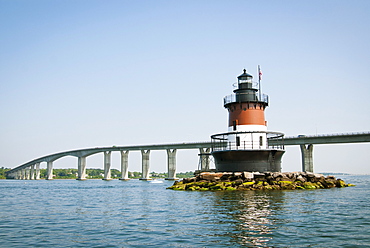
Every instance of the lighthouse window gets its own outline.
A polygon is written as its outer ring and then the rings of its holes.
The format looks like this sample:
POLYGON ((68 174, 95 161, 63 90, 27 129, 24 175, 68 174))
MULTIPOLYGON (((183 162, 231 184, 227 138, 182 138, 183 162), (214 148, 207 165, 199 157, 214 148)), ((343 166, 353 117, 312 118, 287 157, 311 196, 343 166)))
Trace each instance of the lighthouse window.
POLYGON ((237 123, 237 122, 235 119, 233 122, 233 131, 236 131, 237 127, 236 129, 237 123))
POLYGON ((262 146, 263 146, 263 136, 260 136, 259 139, 259 145, 262 146))
POLYGON ((237 136, 236 139, 236 145, 239 146, 240 146, 240 137, 237 136))

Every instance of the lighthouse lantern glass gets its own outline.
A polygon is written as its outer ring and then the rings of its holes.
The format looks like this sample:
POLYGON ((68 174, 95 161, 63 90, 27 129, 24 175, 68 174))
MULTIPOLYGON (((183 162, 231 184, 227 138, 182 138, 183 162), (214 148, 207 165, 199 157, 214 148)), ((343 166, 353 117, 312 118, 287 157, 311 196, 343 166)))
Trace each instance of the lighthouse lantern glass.
POLYGON ((244 83, 252 83, 252 77, 248 77, 247 76, 243 77, 240 77, 239 80, 239 84, 244 83))

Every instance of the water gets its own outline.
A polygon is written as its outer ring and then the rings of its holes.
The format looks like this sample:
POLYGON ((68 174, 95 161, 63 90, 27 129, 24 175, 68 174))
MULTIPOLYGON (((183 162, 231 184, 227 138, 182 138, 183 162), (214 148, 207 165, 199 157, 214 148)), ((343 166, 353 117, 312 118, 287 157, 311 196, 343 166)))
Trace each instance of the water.
POLYGON ((122 181, 115 180, 111 181, 95 180, 80 181, 72 180, 35 181, 13 180, 0 180, 0 247, 142 247, 146 246, 161 247, 370 247, 370 176, 340 176, 348 183, 355 183, 356 187, 315 190, 219 192, 190 192, 166 190, 173 182, 167 182, 155 184, 140 180, 122 181))

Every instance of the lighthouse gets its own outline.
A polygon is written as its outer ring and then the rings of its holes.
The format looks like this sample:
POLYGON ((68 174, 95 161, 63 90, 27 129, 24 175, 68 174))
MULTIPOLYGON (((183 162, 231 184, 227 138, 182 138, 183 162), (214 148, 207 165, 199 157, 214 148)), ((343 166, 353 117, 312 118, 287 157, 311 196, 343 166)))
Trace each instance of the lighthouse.
MULTIPOLYGON (((265 119, 265 110, 269 103, 269 99, 267 95, 261 93, 260 80, 254 83, 253 77, 244 69, 242 74, 237 77, 237 84, 234 93, 224 98, 224 106, 228 111, 228 132, 217 134, 211 136, 212 144, 212 154, 215 161, 216 171, 221 172, 241 172, 245 171, 252 172, 281 172, 281 159, 285 151, 283 143, 283 138, 284 134, 280 132, 267 131, 267 123, 265 119), (274 140, 274 146, 269 145, 270 140, 274 140)), ((258 68, 259 76, 262 75, 258 68)))

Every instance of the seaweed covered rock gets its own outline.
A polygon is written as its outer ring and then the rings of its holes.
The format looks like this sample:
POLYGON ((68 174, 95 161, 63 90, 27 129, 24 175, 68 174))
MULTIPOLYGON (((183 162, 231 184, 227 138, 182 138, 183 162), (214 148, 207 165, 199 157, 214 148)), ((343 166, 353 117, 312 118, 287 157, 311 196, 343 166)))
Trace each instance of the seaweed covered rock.
POLYGON ((337 179, 333 176, 325 176, 321 174, 306 172, 288 172, 290 173, 270 172, 263 173, 257 172, 223 172, 225 173, 219 172, 218 173, 212 172, 203 172, 195 175, 195 177, 189 178, 185 178, 180 181, 175 181, 173 185, 167 188, 169 189, 178 190, 203 191, 242 190, 283 190, 306 189, 319 189, 326 188, 356 186, 352 184, 346 184, 342 179, 337 179))

